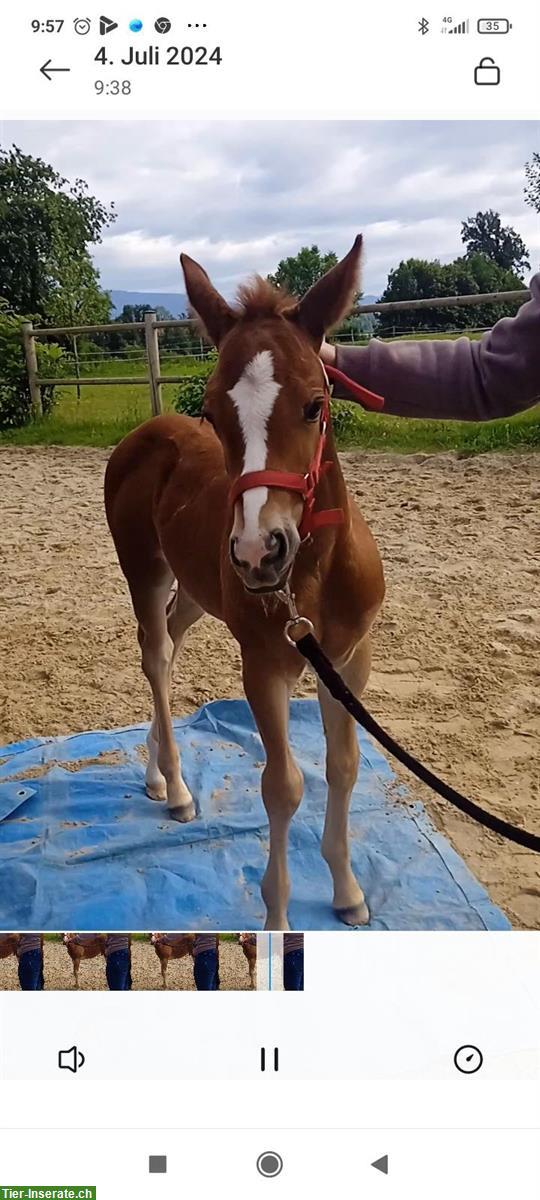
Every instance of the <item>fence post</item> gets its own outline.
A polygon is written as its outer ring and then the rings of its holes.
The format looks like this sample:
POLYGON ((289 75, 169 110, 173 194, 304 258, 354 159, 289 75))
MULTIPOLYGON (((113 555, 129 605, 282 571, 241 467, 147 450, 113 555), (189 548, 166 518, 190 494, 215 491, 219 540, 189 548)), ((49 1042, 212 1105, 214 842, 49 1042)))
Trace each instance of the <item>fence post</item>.
POLYGON ((156 328, 156 311, 147 311, 145 315, 145 339, 152 414, 155 416, 163 413, 162 390, 160 382, 160 365, 158 332, 156 328))
POLYGON ((38 381, 38 368, 36 346, 32 322, 24 322, 22 327, 25 357, 27 369, 33 416, 35 420, 43 415, 41 391, 38 381))

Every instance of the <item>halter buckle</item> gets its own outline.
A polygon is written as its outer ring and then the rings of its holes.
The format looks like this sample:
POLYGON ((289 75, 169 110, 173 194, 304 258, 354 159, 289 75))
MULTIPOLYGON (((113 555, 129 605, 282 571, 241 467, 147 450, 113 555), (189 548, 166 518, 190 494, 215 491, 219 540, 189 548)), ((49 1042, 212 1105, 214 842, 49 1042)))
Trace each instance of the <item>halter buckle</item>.
POLYGON ((314 634, 314 625, 307 617, 298 616, 297 618, 289 620, 284 627, 284 634, 285 638, 290 645, 295 647, 302 636, 306 636, 306 634, 314 634), (291 630, 299 626, 305 625, 306 629, 305 633, 298 632, 298 636, 294 637, 289 634, 291 630))
POLYGON ((284 629, 284 637, 291 646, 296 647, 297 642, 303 634, 298 630, 298 626, 305 626, 308 634, 314 634, 314 625, 308 618, 301 616, 298 612, 294 594, 291 592, 289 583, 287 583, 284 588, 276 592, 277 597, 287 606, 289 613, 289 619, 286 623, 284 629), (297 629, 298 637, 291 636, 292 629, 297 629))

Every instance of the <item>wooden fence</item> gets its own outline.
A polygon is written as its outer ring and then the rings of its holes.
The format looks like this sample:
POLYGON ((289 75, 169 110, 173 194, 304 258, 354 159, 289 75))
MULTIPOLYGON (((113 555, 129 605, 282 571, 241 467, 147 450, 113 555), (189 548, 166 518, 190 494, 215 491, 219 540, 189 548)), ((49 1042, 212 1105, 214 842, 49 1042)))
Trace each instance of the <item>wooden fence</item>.
MULTIPOLYGON (((162 384, 167 383, 172 384, 185 382, 188 376, 161 375, 159 336, 160 330, 190 326, 193 322, 189 319, 157 320, 155 311, 147 311, 144 322, 119 323, 115 322, 98 325, 76 326, 56 328, 42 327, 35 328, 31 322, 26 322, 23 327, 23 339, 33 413, 36 418, 42 415, 41 387, 72 386, 77 387, 107 385, 148 385, 152 415, 163 413, 162 384), (67 377, 43 378, 39 376, 36 343, 37 338, 72 336, 76 337, 88 334, 115 332, 131 332, 144 330, 147 373, 141 376, 91 377, 67 377)), ((454 296, 376 304, 359 305, 356 311, 359 315, 366 314, 421 310, 426 308, 457 307, 528 300, 530 293, 527 289, 513 291, 475 295, 454 296)))

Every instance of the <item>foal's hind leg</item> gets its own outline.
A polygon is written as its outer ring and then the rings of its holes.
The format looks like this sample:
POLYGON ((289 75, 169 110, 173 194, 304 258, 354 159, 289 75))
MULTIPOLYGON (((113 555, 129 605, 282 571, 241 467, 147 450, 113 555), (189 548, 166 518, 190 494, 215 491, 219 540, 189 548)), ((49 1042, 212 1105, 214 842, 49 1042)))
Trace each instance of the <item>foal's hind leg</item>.
MULTIPOLYGON (((319 683, 318 692, 327 745, 326 774, 328 789, 327 809, 321 850, 333 876, 334 892, 333 907, 342 922, 353 926, 367 924, 369 920, 369 911, 362 891, 351 869, 348 826, 351 794, 358 774, 359 754, 355 721, 339 703, 335 701, 323 685, 319 683)), ((350 690, 359 698, 367 682, 371 663, 371 646, 368 634, 356 648, 353 655, 341 673, 350 690)))
POLYGON ((181 775, 179 755, 174 736, 169 699, 170 676, 175 646, 168 629, 167 606, 173 575, 163 561, 153 581, 145 581, 144 585, 130 584, 134 608, 139 625, 138 634, 142 658, 142 668, 151 686, 154 702, 155 714, 152 726, 154 732, 149 748, 154 748, 157 733, 157 755, 151 758, 152 776, 154 783, 159 783, 162 777, 165 781, 167 802, 170 814, 173 818, 184 822, 194 818, 195 810, 191 795, 181 775))
MULTIPOLYGON (((179 587, 167 607, 167 627, 173 646, 169 669, 169 690, 175 658, 184 641, 187 630, 203 615, 203 610, 179 587)), ((167 782, 158 764, 159 746, 159 730, 156 713, 153 720, 146 740, 149 758, 146 774, 146 790, 150 798, 159 801, 167 800, 167 782)))

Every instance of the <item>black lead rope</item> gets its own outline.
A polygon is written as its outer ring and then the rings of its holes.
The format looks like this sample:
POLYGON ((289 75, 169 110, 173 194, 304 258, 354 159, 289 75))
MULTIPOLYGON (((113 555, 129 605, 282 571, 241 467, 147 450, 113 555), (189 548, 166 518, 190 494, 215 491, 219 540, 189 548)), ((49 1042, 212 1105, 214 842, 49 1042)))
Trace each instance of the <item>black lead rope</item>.
POLYGON ((540 836, 519 828, 486 811, 447 784, 400 746, 378 723, 349 689, 322 650, 314 636, 310 633, 295 641, 296 647, 309 662, 332 696, 345 707, 355 720, 401 763, 439 795, 469 817, 507 839, 532 851, 540 852, 540 836))

